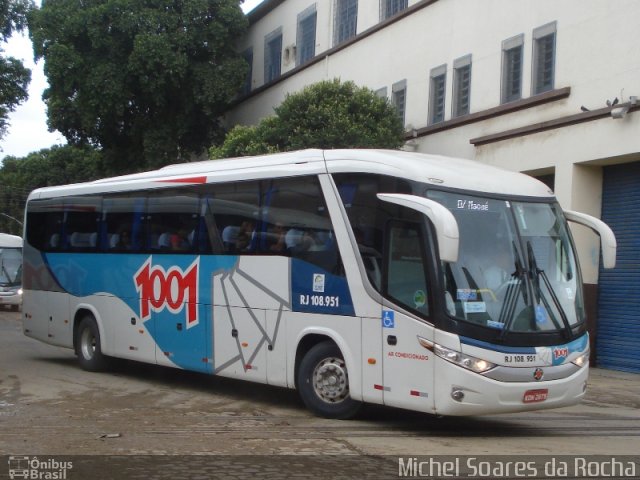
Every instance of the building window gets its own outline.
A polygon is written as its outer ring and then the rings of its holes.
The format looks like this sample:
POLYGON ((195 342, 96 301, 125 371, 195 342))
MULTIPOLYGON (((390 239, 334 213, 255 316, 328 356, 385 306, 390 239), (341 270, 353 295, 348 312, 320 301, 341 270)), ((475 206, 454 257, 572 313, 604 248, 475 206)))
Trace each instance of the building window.
POLYGON ((297 40, 297 65, 301 65, 311 59, 315 56, 316 31, 316 19, 317 21, 316 5, 314 4, 298 15, 297 40))
POLYGON ((265 70, 264 75, 265 79, 265 83, 269 83, 279 77, 281 73, 282 55, 282 28, 280 27, 265 37, 265 70))
POLYGON ((538 28, 533 31, 533 71, 532 90, 534 95, 554 89, 555 65, 556 21, 538 28))
POLYGON ((452 116, 456 117, 470 113, 470 98, 471 76, 471 54, 454 61, 453 78, 453 107, 452 116))
POLYGON ((444 121, 446 81, 446 64, 431 70, 430 77, 429 114, 429 123, 432 124, 438 123, 444 121))
POLYGON ((244 96, 250 93, 252 86, 253 61, 253 48, 249 48, 242 53, 243 59, 247 62, 248 66, 247 75, 246 73, 245 80, 241 92, 244 96))
POLYGON ((501 103, 505 103, 520 99, 522 95, 523 52, 524 35, 522 34, 502 42, 502 84, 501 103))
POLYGON ((401 120, 403 125, 405 124, 406 96, 407 90, 406 80, 403 80, 392 85, 392 101, 401 120))
POLYGON ((384 20, 394 15, 408 7, 408 0, 381 0, 380 9, 381 7, 381 20, 384 20))
POLYGON ((356 34, 358 6, 358 0, 336 0, 334 26, 334 46, 339 44, 355 36, 356 34))

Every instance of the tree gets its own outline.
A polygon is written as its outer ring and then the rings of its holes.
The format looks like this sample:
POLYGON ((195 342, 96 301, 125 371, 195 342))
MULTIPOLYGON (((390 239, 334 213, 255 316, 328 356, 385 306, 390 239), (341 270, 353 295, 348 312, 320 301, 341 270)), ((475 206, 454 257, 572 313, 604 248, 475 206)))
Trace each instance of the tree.
MULTIPOLYGON (((101 153, 89 147, 77 147, 69 145, 57 146, 31 153, 23 158, 8 156, 4 157, 0 170, 0 212, 20 220, 23 218, 25 205, 28 194, 33 190, 40 187, 69 184, 93 180, 103 176, 101 169, 101 153)), ((9 218, 0 215, 0 231, 11 233, 20 234, 19 224, 9 218)))
POLYGON ((140 170, 188 159, 194 154, 199 154, 221 136, 220 116, 243 83, 248 65, 231 47, 245 30, 247 21, 236 0, 150 0, 143 2, 128 0, 49 0, 30 16, 30 32, 37 58, 44 58, 49 87, 43 96, 48 108, 48 127, 60 130, 70 144, 101 146, 113 172, 140 170))
MULTIPOLYGON (((2 55, 4 51, 0 47, 0 139, 7 133, 9 113, 15 110, 17 106, 28 98, 27 88, 31 78, 31 73, 29 69, 25 68, 21 61, 15 58, 2 55)), ((6 42, 14 32, 20 32, 26 28, 27 14, 33 7, 31 0, 0 0, 0 37, 2 42, 6 42)))
POLYGON ((399 148, 404 142, 404 131, 402 123, 394 107, 385 99, 379 97, 370 89, 358 86, 352 82, 342 82, 338 79, 316 83, 306 87, 301 91, 287 96, 280 106, 275 108, 275 116, 264 119, 256 126, 236 126, 227 135, 221 146, 210 148, 210 157, 221 158, 309 148, 331 149, 336 148, 399 148))

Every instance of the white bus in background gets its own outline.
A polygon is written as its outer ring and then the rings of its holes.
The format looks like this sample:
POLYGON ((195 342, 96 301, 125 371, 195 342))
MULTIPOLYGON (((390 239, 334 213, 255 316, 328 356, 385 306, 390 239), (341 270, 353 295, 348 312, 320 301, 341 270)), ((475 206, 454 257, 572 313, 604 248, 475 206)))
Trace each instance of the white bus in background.
POLYGON ((8 306, 13 310, 18 311, 22 304, 22 251, 23 243, 22 239, 18 236, 2 233, 0 233, 0 307, 8 306))
POLYGON ((298 389, 306 405, 319 416, 349 418, 366 402, 444 415, 472 415, 558 407, 576 404, 585 395, 589 352, 581 277, 567 220, 584 224, 601 235, 604 267, 615 265, 615 239, 610 229, 594 217, 562 210, 548 187, 530 177, 465 160, 396 151, 311 150, 266 156, 175 165, 155 171, 81 184, 35 190, 28 198, 25 229, 24 334, 45 342, 74 349, 83 368, 101 371, 111 356, 298 389))

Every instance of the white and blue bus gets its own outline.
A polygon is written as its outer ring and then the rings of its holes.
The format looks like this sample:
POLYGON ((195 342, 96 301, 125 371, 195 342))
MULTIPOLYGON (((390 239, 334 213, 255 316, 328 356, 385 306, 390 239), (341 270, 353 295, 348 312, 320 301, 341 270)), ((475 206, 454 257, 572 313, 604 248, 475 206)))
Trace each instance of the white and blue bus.
POLYGON ((549 188, 531 177, 464 160, 397 151, 311 150, 258 157, 182 164, 154 171, 80 184, 34 190, 27 200, 24 252, 24 334, 51 344, 74 349, 83 369, 103 370, 111 356, 298 389, 305 404, 318 415, 334 418, 350 418, 364 401, 443 415, 472 415, 558 407, 576 404, 586 393, 589 351, 581 276, 567 220, 579 222, 600 234, 605 268, 615 264, 615 238, 608 227, 594 217, 562 210, 549 188))
POLYGON ((23 240, 18 236, 4 233, 0 233, 0 307, 7 306, 14 311, 18 311, 22 304, 22 254, 23 240))

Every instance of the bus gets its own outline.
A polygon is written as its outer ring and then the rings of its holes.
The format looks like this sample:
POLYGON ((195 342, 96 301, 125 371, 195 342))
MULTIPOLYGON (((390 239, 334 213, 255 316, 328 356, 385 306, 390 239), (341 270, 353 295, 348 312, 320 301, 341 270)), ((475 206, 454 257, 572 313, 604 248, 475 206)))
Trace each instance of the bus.
POLYGON ((38 189, 29 195, 26 209, 23 331, 27 335, 50 344, 74 349, 81 367, 91 371, 105 370, 110 356, 297 389, 306 406, 319 417, 351 418, 365 402, 441 415, 472 415, 562 407, 580 402, 587 385, 589 349, 581 275, 567 221, 583 224, 601 236, 603 266, 610 268, 615 264, 616 239, 604 222, 583 213, 563 211, 549 188, 531 177, 466 160, 398 151, 366 150, 309 150, 262 156, 171 165, 155 171, 66 186, 38 189))
POLYGON ((11 310, 18 311, 22 304, 22 254, 23 242, 21 237, 4 233, 0 233, 0 307, 9 306, 11 310))

